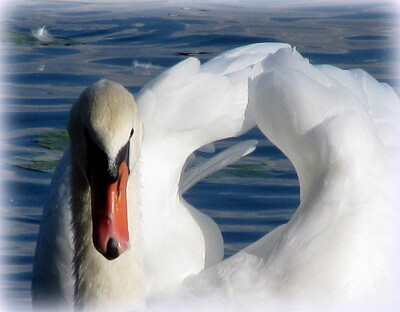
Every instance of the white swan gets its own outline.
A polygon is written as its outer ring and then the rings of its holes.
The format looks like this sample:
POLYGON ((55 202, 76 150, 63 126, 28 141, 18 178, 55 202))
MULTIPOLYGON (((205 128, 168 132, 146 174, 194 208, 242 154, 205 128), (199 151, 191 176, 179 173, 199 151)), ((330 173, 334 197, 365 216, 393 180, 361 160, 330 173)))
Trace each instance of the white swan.
MULTIPOLYGON (((294 50, 283 44, 258 44, 227 52, 202 66, 194 59, 188 59, 163 74, 143 89, 137 98, 144 134, 141 145, 141 127, 131 95, 119 85, 102 80, 84 93, 71 111, 70 126, 72 158, 66 152, 55 174, 48 203, 45 209, 36 251, 32 289, 34 304, 39 305, 50 298, 57 302, 71 303, 73 297, 72 256, 69 209, 73 212, 73 225, 75 233, 75 302, 78 307, 91 308, 141 307, 147 302, 152 308, 161 306, 206 307, 213 303, 222 303, 225 308, 239 307, 290 308, 306 305, 316 307, 342 305, 360 306, 388 302, 398 280, 395 263, 398 249, 395 226, 399 219, 397 211, 399 200, 396 191, 399 181, 399 168, 397 164, 400 110, 399 98, 389 86, 379 83, 363 71, 344 71, 331 66, 312 66, 294 50), (301 204, 291 220, 232 257, 221 262, 222 244, 219 231, 213 221, 183 201, 179 191, 192 182, 180 176, 187 156, 200 146, 219 139, 240 134, 254 125, 254 120, 266 136, 291 159, 299 175, 301 191, 301 204), (106 168, 95 175, 113 180, 114 172, 126 172, 123 160, 129 159, 130 171, 127 190, 128 208, 128 232, 110 226, 98 227, 92 236, 88 186, 83 177, 94 170, 93 151, 104 156, 96 162, 106 168), (118 99, 119 107, 110 106, 112 99, 118 99), (95 250, 92 241, 105 257, 117 259, 110 261, 95 250)), ((239 157, 250 149, 252 142, 228 151, 224 159, 239 157)), ((218 161, 196 170, 189 180, 194 180, 218 161)), ((92 196, 92 201, 102 207, 103 200, 92 196)))
MULTIPOLYGON (((248 97, 248 78, 254 73, 250 67, 258 63, 269 54, 289 45, 279 43, 248 46, 228 52, 201 66, 197 59, 187 59, 165 72, 144 88, 137 98, 140 114, 137 113, 134 98, 120 85, 103 80, 85 91, 71 109, 69 124, 71 149, 66 152, 55 173, 48 202, 44 209, 38 240, 33 270, 32 295, 34 307, 63 308, 73 305, 84 308, 142 307, 148 296, 181 284, 184 278, 220 261, 223 253, 221 232, 211 219, 189 205, 182 199, 179 182, 184 190, 213 165, 213 161, 190 174, 190 181, 180 176, 188 155, 201 146, 222 138, 233 136, 253 126, 251 119, 245 120, 248 97), (145 137, 141 143, 142 123, 145 137), (70 222, 73 230, 71 235, 70 222)), ((223 163, 248 152, 254 142, 233 148, 223 156, 223 163)))

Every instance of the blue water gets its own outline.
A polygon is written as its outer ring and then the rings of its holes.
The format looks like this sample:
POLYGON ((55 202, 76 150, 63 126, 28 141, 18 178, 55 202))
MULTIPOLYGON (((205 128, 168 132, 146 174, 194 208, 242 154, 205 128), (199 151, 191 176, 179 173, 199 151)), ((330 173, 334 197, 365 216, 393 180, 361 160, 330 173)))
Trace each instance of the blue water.
MULTIPOLYGON (((24 163, 42 157, 48 161, 60 158, 60 152, 48 150, 36 143, 38 136, 51 130, 65 130, 69 108, 85 87, 101 78, 118 81, 134 93, 159 73, 192 54, 203 62, 228 49, 251 43, 267 41, 284 41, 292 44, 313 63, 329 63, 342 68, 362 67, 380 80, 389 83, 399 91, 398 60, 394 52, 399 48, 396 39, 397 16, 388 4, 331 5, 327 7, 314 4, 310 6, 291 5, 269 6, 265 4, 253 5, 248 2, 231 5, 208 2, 190 2, 186 4, 169 5, 162 2, 112 5, 26 1, 13 6, 5 21, 2 38, 3 74, 2 115, 6 128, 2 141, 2 160, 1 177, 3 185, 1 252, 3 258, 1 274, 3 294, 9 305, 9 310, 30 310, 29 288, 35 241, 52 173, 26 169, 24 163), (57 39, 52 43, 45 46, 30 36, 30 30, 44 25, 57 39)), ((217 152, 244 138, 261 140, 256 151, 234 166, 203 180, 184 195, 188 201, 215 219, 222 230, 225 242, 225 256, 229 256, 267 233, 277 226, 288 221, 299 203, 299 185, 295 171, 286 157, 254 128, 242 138, 227 139, 216 144, 217 152)))

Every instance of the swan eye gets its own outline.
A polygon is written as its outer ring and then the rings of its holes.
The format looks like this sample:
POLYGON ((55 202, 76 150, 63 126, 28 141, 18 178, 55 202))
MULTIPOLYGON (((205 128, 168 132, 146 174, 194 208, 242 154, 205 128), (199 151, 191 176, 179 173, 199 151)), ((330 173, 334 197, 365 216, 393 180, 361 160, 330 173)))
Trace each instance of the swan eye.
POLYGON ((134 133, 134 129, 132 128, 130 133, 130 137, 128 138, 131 138, 132 137, 134 133))

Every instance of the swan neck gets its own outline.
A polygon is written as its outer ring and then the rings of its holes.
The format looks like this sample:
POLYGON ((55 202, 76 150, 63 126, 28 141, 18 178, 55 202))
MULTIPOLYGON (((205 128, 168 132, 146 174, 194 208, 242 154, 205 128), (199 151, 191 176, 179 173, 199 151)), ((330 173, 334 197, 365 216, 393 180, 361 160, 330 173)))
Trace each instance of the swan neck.
MULTIPOLYGON (((92 310, 110 310, 123 305, 130 308, 135 307, 139 308, 143 306, 144 298, 144 285, 141 235, 140 208, 130 209, 129 214, 130 248, 117 258, 112 261, 108 260, 95 249, 92 239, 92 227, 90 189, 89 185, 75 161, 72 161, 71 179, 72 221, 74 248, 73 267, 75 278, 74 300, 76 308, 92 310)), ((138 187, 138 171, 135 167, 131 174, 133 178, 128 181, 128 196, 137 193, 133 190, 138 187)), ((129 198, 130 203, 137 202, 134 198, 129 198)))

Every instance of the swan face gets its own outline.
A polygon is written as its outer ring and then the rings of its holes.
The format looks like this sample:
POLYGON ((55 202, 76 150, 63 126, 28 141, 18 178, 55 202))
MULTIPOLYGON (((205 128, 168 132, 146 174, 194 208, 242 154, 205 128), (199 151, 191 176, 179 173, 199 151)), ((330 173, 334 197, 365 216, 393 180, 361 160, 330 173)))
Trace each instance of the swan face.
POLYGON ((129 177, 138 157, 141 139, 141 126, 135 101, 131 93, 119 84, 105 80, 101 80, 84 91, 71 110, 68 128, 71 141, 71 150, 72 156, 89 186, 91 207, 90 211, 92 220, 92 236, 94 247, 105 257, 110 260, 115 259, 129 247, 127 185, 129 177))

